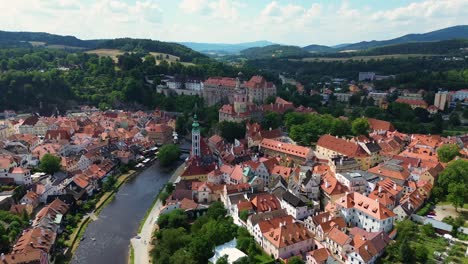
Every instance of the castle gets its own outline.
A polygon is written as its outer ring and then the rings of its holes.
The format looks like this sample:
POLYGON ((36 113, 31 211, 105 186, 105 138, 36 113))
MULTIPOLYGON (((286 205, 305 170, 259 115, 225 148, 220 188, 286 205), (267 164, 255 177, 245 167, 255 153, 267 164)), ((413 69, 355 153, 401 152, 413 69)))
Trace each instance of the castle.
POLYGON ((237 78, 219 77, 211 77, 204 82, 203 96, 205 103, 209 106, 219 103, 234 103, 235 95, 240 90, 245 90, 246 99, 251 103, 257 103, 262 104, 270 96, 276 96, 276 86, 271 82, 267 82, 265 78, 261 76, 253 76, 248 82, 241 82, 242 73, 239 73, 237 78))

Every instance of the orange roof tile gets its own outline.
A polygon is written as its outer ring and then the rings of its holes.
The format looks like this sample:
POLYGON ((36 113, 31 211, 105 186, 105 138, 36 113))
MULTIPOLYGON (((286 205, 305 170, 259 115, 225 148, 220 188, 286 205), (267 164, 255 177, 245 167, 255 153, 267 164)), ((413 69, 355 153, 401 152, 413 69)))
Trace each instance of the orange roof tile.
POLYGON ((340 206, 348 209, 353 208, 373 217, 379 220, 387 219, 387 218, 396 216, 395 214, 387 208, 378 202, 357 192, 353 192, 344 196, 336 201, 336 204, 340 206))
POLYGON ((319 139, 316 145, 336 152, 349 157, 360 157, 367 156, 367 153, 356 143, 351 142, 341 138, 336 137, 329 135, 324 135, 319 138, 319 139))

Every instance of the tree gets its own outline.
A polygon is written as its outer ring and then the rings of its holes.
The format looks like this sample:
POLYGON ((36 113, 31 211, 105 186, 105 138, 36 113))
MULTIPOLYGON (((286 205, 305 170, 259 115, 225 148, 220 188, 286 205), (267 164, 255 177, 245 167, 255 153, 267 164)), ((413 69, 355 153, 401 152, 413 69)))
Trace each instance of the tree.
POLYGON ((370 129, 370 126, 368 120, 365 118, 356 118, 352 123, 352 132, 356 135, 367 135, 370 129))
POLYGON ((52 175, 60 170, 61 166, 61 159, 58 157, 51 154, 45 154, 40 161, 39 169, 44 172, 52 175))
POLYGON ((443 196, 444 195, 448 194, 449 190, 449 186, 451 183, 456 184, 463 184, 468 182, 468 161, 459 159, 461 160, 456 160, 449 163, 447 167, 439 174, 437 181, 438 185, 441 188, 443 196))
POLYGON ((216 261, 216 264, 226 264, 230 263, 228 261, 228 257, 229 256, 225 255, 223 256, 216 261))
POLYGON ((458 145, 454 144, 445 144, 437 149, 437 153, 440 160, 440 161, 444 162, 448 162, 454 159, 459 153, 460 149, 458 145))
POLYGON ((172 144, 169 144, 162 146, 157 155, 160 165, 165 167, 170 165, 174 162, 178 160, 180 156, 180 148, 176 145, 172 144))
POLYGON ((435 230, 432 225, 432 224, 429 223, 421 226, 421 230, 424 235, 428 237, 433 237, 435 234, 435 230))
POLYGON ((464 108, 463 113, 463 118, 468 119, 468 108, 464 108))
POLYGON ((186 227, 188 223, 188 219, 187 215, 184 211, 180 209, 176 209, 176 210, 160 215, 157 222, 160 229, 169 228, 171 228, 186 227))
POLYGON ((433 120, 433 126, 431 128, 431 133, 435 134, 439 134, 442 133, 443 129, 443 119, 441 114, 439 113, 438 113, 434 115, 433 120))
POLYGON ((270 112, 269 110, 264 116, 261 125, 263 129, 275 129, 282 125, 282 119, 281 115, 275 112, 270 112))
POLYGON ((217 219, 225 217, 225 216, 227 213, 227 211, 224 206, 222 202, 216 201, 217 202, 212 203, 209 207, 206 215, 211 218, 216 220, 217 219))
POLYGON ((414 248, 414 259, 420 263, 426 263, 428 258, 429 252, 429 250, 422 244, 417 244, 414 248))
POLYGON ((400 260, 404 263, 414 263, 414 251, 410 246, 409 240, 408 239, 404 239, 404 240, 400 242, 399 252, 400 260))
POLYGON ((453 112, 452 112, 449 117, 449 121, 452 126, 459 126, 461 123, 460 119, 457 113, 453 112))
POLYGON ((239 216, 241 220, 243 220, 245 222, 247 221, 249 214, 248 210, 244 210, 240 212, 240 216, 239 216))
POLYGON ((467 199, 468 195, 466 193, 466 184, 464 183, 450 183, 448 187, 448 191, 447 200, 452 203, 452 204, 455 208, 456 212, 459 207, 463 207, 464 204, 467 199))
POLYGON ((174 253, 170 258, 170 263, 173 264, 197 264, 197 263, 194 259, 193 261, 193 256, 187 251, 183 248, 182 248, 178 250, 174 252, 174 253))
POLYGON ((242 123, 238 123, 227 121, 223 121, 218 124, 218 129, 220 133, 221 137, 222 137, 227 141, 232 143, 236 139, 240 139, 245 137, 245 125, 242 123))
POLYGON ((361 102, 361 96, 357 94, 353 94, 349 99, 349 105, 354 106, 358 106, 361 102))
POLYGON ((430 122, 429 113, 426 109, 418 107, 413 110, 415 115, 419 120, 419 122, 430 122))
POLYGON ((188 249, 196 262, 200 263, 207 263, 209 258, 213 256, 214 242, 210 241, 203 236, 195 236, 197 237, 193 237, 191 242, 188 246, 188 249))
POLYGON ((103 190, 107 192, 107 191, 111 191, 114 187, 115 189, 115 185, 117 181, 114 176, 111 176, 107 177, 103 184, 103 190))

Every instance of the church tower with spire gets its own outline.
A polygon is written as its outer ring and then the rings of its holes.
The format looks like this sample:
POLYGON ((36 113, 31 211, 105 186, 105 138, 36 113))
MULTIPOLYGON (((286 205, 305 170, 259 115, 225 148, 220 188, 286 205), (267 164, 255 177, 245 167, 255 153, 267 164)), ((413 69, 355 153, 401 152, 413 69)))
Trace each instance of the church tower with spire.
POLYGON ((201 157, 200 144, 200 127, 198 121, 197 116, 195 113, 192 127, 192 151, 191 153, 192 157, 201 157))

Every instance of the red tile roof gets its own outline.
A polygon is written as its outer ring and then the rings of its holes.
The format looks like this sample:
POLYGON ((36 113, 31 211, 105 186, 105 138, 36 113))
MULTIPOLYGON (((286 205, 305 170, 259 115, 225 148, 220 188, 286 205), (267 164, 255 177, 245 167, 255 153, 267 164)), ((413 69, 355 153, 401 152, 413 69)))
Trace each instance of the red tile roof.
POLYGON ((13 253, 4 255, 4 260, 0 261, 0 263, 5 264, 35 264, 48 263, 48 258, 47 254, 43 251, 39 249, 31 249, 25 252, 13 253))
POLYGON ((192 157, 189 161, 187 161, 188 164, 185 169, 181 176, 184 177, 202 175, 206 175, 210 172, 215 169, 216 165, 213 163, 206 165, 202 164, 201 160, 200 159, 196 157, 192 157))
POLYGON ((235 78, 221 77, 211 77, 205 81, 204 84, 205 85, 218 86, 223 86, 233 88, 235 88, 236 84, 236 80, 235 78))
POLYGON ((284 223, 289 224, 293 223, 296 220, 290 215, 285 215, 287 216, 273 217, 275 218, 265 220, 258 222, 259 228, 262 233, 264 233, 277 228, 281 225, 284 225, 284 223))
POLYGON ((326 261, 330 255, 327 249, 325 248, 319 248, 321 249, 312 250, 314 251, 309 251, 307 254, 314 258, 316 262, 321 263, 326 261))
POLYGON ((344 196, 336 201, 336 204, 340 206, 348 209, 353 208, 362 212, 379 220, 387 219, 387 218, 396 216, 395 214, 387 208, 378 202, 361 194, 356 192, 352 192, 344 196))
POLYGON ((312 233, 305 228, 302 224, 296 223, 288 223, 290 224, 282 225, 277 228, 264 233, 263 234, 264 238, 266 239, 273 245, 277 248, 282 248, 308 240, 314 237, 312 233))
POLYGON ((341 138, 336 137, 329 135, 322 135, 324 136, 320 137, 317 143, 317 146, 323 147, 323 148, 331 150, 343 155, 350 157, 360 157, 367 156, 367 153, 356 143, 351 142, 341 138))
POLYGON ((428 104, 423 100, 419 99, 411 99, 403 98, 399 98, 394 102, 401 103, 402 103, 414 106, 419 106, 425 108, 427 108, 428 104))
POLYGON ((395 129, 393 125, 390 122, 372 118, 367 118, 368 121, 370 125, 370 128, 375 131, 375 130, 388 131, 394 131, 395 129))
POLYGON ((351 241, 351 238, 338 228, 337 227, 333 227, 328 234, 328 238, 333 241, 337 243, 338 245, 343 246, 351 241))
POLYGON ((263 193, 265 194, 259 194, 254 197, 251 201, 255 208, 257 213, 262 212, 271 211, 281 209, 281 207, 280 203, 277 198, 273 195, 268 193, 263 193))
POLYGON ((386 177, 398 180, 402 180, 404 181, 408 179, 410 175, 408 169, 403 166, 393 165, 389 165, 385 163, 383 163, 369 169, 368 172, 384 177, 386 177))
POLYGON ((261 148, 264 148, 290 155, 302 158, 306 158, 310 156, 312 154, 312 150, 309 148, 295 145, 286 143, 279 141, 263 138, 260 144, 261 148))

